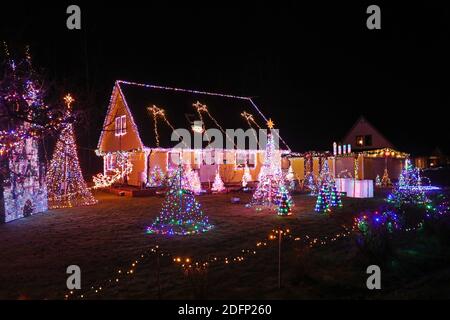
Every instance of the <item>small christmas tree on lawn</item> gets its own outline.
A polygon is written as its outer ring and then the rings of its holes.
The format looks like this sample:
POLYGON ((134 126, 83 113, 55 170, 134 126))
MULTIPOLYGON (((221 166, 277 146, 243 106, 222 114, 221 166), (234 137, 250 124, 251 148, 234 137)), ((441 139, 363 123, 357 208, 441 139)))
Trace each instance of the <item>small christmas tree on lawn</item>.
POLYGON ((245 164, 244 171, 242 178, 242 187, 246 188, 248 184, 248 182, 252 180, 252 177, 249 168, 247 164, 245 164))
MULTIPOLYGON (((50 163, 46 178, 48 192, 49 208, 61 208, 96 204, 97 202, 88 188, 83 178, 77 154, 77 149, 74 134, 73 125, 70 122, 63 127, 55 148, 52 159, 50 163)), ((71 104, 74 100, 69 94, 64 98, 67 105, 67 112, 71 112, 71 104)))
POLYGON ((222 180, 220 176, 219 170, 217 170, 215 177, 215 179, 212 186, 211 191, 219 193, 225 191, 226 189, 222 180))
POLYGON ((201 184, 199 176, 197 172, 191 168, 190 164, 187 164, 185 168, 184 167, 184 172, 182 176, 182 184, 183 188, 184 188, 191 191, 195 194, 200 194, 202 190, 201 184))
POLYGON ((278 215, 284 216, 293 214, 292 213, 292 207, 294 204, 288 190, 284 185, 280 185, 277 197, 277 207, 278 215))
POLYGON ((293 170, 292 165, 289 168, 288 173, 286 175, 286 180, 290 190, 295 190, 295 174, 293 170))
POLYGON ((183 170, 180 166, 169 182, 170 188, 166 195, 160 215, 155 220, 151 226, 147 228, 147 233, 150 234, 175 235, 189 235, 198 234, 209 230, 214 226, 209 223, 208 218, 201 209, 201 205, 197 201, 193 193, 189 190, 182 188, 183 170))
POLYGON ((319 191, 317 198, 315 209, 316 212, 327 213, 331 212, 330 206, 330 202, 329 195, 330 197, 329 187, 327 183, 323 183, 319 191))
POLYGON ((420 205, 426 204, 429 200, 425 194, 424 190, 421 187, 421 180, 419 170, 414 168, 408 158, 405 161, 405 166, 400 174, 398 183, 396 184, 392 193, 388 195, 387 201, 397 207, 399 207, 405 204, 420 205))
POLYGON ((343 206, 340 194, 337 190, 335 182, 334 181, 330 184, 329 189, 329 205, 332 207, 341 207, 343 206))
POLYGON ((392 185, 391 181, 389 177, 388 170, 386 169, 385 168, 381 182, 381 186, 384 187, 388 187, 392 185))
POLYGON ((377 174, 375 181, 375 185, 376 187, 380 187, 382 186, 382 182, 380 176, 377 174))

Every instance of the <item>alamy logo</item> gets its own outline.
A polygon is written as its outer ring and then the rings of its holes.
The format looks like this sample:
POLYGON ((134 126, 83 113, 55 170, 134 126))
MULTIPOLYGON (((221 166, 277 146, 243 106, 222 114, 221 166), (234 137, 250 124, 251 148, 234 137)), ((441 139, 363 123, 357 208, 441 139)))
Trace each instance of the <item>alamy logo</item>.
POLYGON ((377 29, 381 29, 381 10, 379 6, 375 5, 371 5, 367 8, 366 13, 371 15, 367 18, 366 24, 368 29, 370 30, 377 29))
MULTIPOLYGON (((177 145, 172 149, 180 153, 174 152, 170 153, 170 161, 175 164, 180 164, 180 162, 191 163, 191 159, 184 159, 181 155, 183 151, 195 150, 204 154, 204 157, 194 159, 194 164, 205 164, 209 165, 220 164, 225 164, 227 160, 226 156, 228 151, 233 150, 247 151, 251 152, 264 151, 269 141, 268 137, 271 136, 271 143, 274 151, 279 151, 279 142, 280 138, 278 129, 272 129, 268 130, 262 129, 257 130, 251 129, 243 130, 242 128, 221 130, 215 128, 203 129, 203 123, 200 121, 196 121, 193 126, 192 131, 182 128, 175 129, 172 133, 171 138, 171 142, 177 142, 177 145), (204 143, 208 146, 203 147, 204 143), (215 156, 220 154, 222 156, 215 156)), ((255 159, 237 158, 235 164, 254 164, 255 159)))
POLYGON ((66 21, 66 25, 69 30, 75 30, 73 29, 80 30, 81 28, 81 10, 79 6, 77 5, 71 5, 67 7, 66 12, 69 16, 66 21))
POLYGON ((366 273, 368 274, 372 274, 367 278, 366 285, 369 290, 373 290, 375 289, 380 290, 381 288, 381 270, 379 266, 375 265, 371 265, 367 268, 366 273))
POLYGON ((79 266, 77 265, 71 265, 67 267, 66 272, 68 274, 70 274, 66 281, 67 288, 70 290, 75 290, 73 289, 80 290, 81 288, 81 270, 79 266))

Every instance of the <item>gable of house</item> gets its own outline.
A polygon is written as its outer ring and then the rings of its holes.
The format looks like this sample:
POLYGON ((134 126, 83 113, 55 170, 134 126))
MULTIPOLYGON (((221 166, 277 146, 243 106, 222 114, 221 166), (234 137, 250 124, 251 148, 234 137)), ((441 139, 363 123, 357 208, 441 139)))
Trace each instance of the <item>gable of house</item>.
POLYGON ((374 126, 363 117, 360 117, 352 128, 347 134, 343 140, 344 145, 350 144, 354 150, 365 150, 387 148, 394 148, 391 142, 384 137, 374 126))
POLYGON ((101 135, 99 140, 98 147, 99 151, 106 153, 121 151, 129 151, 143 148, 143 145, 136 125, 135 125, 133 116, 128 107, 119 87, 115 84, 106 116, 104 122, 101 135))

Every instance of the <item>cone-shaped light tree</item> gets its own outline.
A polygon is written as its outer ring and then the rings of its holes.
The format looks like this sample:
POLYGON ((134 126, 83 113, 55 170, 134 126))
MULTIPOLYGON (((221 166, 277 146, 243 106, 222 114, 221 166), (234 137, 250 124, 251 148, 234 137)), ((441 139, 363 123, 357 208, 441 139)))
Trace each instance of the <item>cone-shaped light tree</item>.
POLYGON ((242 187, 246 188, 248 184, 248 182, 252 180, 252 177, 249 168, 247 164, 245 164, 244 170, 242 178, 242 187))
POLYGON ((258 180, 258 184, 251 201, 249 205, 252 206, 258 206, 271 207, 276 205, 276 199, 280 185, 284 183, 279 161, 277 152, 272 134, 269 134, 267 142, 265 156, 263 165, 262 165, 258 180))
POLYGON ((292 207, 294 204, 288 190, 285 185, 280 185, 277 197, 277 207, 278 215, 284 216, 291 215, 292 213, 292 207))
MULTIPOLYGON (((58 208, 71 207, 96 204, 97 200, 95 199, 85 183, 79 163, 75 138, 73 127, 72 123, 68 123, 63 126, 52 157, 47 173, 46 180, 48 192, 49 208, 58 208)), ((66 112, 71 113, 71 104, 74 100, 70 95, 66 95, 65 100, 67 108, 66 112)))
POLYGON ((147 228, 147 234, 178 235, 189 235, 198 234, 209 230, 214 226, 209 223, 208 218, 203 212, 192 191, 183 188, 183 170, 181 165, 174 174, 169 182, 170 187, 166 195, 160 215, 156 218, 152 225, 147 228))
POLYGON ((218 193, 225 191, 226 188, 225 187, 220 175, 220 174, 218 169, 215 176, 215 179, 212 186, 211 191, 218 193))

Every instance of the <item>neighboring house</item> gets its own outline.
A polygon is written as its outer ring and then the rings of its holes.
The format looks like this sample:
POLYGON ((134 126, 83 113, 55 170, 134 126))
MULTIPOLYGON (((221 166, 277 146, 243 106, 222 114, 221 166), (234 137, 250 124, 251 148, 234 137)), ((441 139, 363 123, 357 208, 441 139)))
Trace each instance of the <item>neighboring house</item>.
POLYGON ((265 127, 267 119, 260 111, 251 98, 189 90, 156 86, 120 81, 116 81, 112 93, 99 142, 97 154, 103 156, 104 162, 104 174, 109 174, 119 165, 117 159, 124 154, 130 159, 133 169, 123 182, 135 186, 141 186, 147 183, 153 168, 157 165, 165 172, 177 166, 172 160, 180 157, 191 163, 193 169, 198 170, 202 182, 212 182, 218 169, 225 183, 237 183, 241 181, 245 165, 249 166, 253 180, 257 179, 264 155, 264 150, 248 149, 204 149, 208 141, 204 142, 203 148, 197 149, 187 146, 181 149, 175 147, 178 142, 170 141, 173 129, 182 128, 198 132, 211 128, 224 129, 250 129, 249 123, 241 114, 245 112, 252 115, 254 122, 250 122, 255 130, 258 126, 265 127), (223 159, 224 164, 209 164, 204 160, 214 158, 219 162, 223 159), (195 106, 197 102, 205 108, 199 113, 195 106), (151 111, 151 107, 160 108, 155 110, 163 110, 156 114, 151 111))
POLYGON ((313 173, 317 178, 325 159, 328 159, 328 164, 331 172, 337 177, 355 177, 358 179, 364 179, 375 180, 377 175, 383 176, 385 169, 392 180, 396 180, 400 174, 404 164, 404 160, 409 156, 409 154, 395 150, 392 143, 385 138, 378 130, 363 117, 360 117, 340 143, 336 144, 338 152, 335 153, 334 146, 332 152, 321 152, 313 151, 302 154, 292 153, 288 156, 294 171, 299 180, 304 180, 308 172, 313 173))
POLYGON ((350 130, 345 137, 342 142, 346 145, 350 144, 353 150, 357 151, 377 149, 387 148, 394 149, 393 144, 388 140, 370 123, 362 116, 361 116, 350 130))
POLYGON ((445 154, 440 148, 436 147, 429 155, 425 155, 415 156, 414 159, 415 166, 422 169, 442 167, 449 166, 450 164, 450 157, 445 154))

